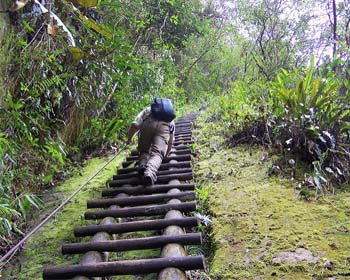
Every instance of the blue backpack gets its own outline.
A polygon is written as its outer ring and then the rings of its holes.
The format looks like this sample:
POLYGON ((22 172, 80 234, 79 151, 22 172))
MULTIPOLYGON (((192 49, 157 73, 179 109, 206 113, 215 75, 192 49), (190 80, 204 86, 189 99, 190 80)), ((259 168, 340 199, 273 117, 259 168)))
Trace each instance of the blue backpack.
POLYGON ((151 106, 151 111, 152 115, 155 119, 167 122, 170 122, 175 119, 176 116, 174 110, 171 100, 166 98, 155 98, 154 102, 151 106))

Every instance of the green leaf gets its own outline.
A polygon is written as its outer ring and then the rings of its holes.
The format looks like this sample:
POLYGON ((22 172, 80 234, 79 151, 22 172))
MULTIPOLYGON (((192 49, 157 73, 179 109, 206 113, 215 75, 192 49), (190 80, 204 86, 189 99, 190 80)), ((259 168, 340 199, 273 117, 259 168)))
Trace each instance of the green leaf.
POLYGON ((310 86, 313 75, 314 67, 314 62, 315 60, 313 55, 311 58, 311 59, 309 68, 307 72, 307 74, 305 80, 305 85, 304 83, 305 88, 303 89, 308 90, 306 89, 310 86))
POLYGON ((98 5, 100 1, 98 0, 76 0, 79 5, 85 8, 89 8, 98 6, 98 5))
POLYGON ((6 231, 7 234, 10 234, 12 230, 12 225, 13 223, 9 220, 6 218, 0 217, 0 234, 3 235, 3 231, 6 231))
POLYGON ((103 1, 99 4, 102 6, 106 6, 118 8, 122 6, 122 4, 118 2, 111 2, 108 0, 107 1, 103 1))
POLYGON ((28 201, 30 205, 34 206, 36 209, 40 209, 40 205, 44 204, 42 203, 44 202, 37 197, 38 196, 30 195, 25 195, 24 198, 25 198, 27 202, 28 201))
POLYGON ((71 52, 72 56, 74 62, 79 62, 84 56, 84 52, 78 47, 71 47, 70 45, 69 50, 71 52))
POLYGON ((113 38, 113 34, 111 32, 101 25, 97 24, 96 22, 91 19, 88 18, 79 12, 79 18, 83 23, 84 24, 89 27, 95 30, 95 31, 108 38, 111 39, 113 38))

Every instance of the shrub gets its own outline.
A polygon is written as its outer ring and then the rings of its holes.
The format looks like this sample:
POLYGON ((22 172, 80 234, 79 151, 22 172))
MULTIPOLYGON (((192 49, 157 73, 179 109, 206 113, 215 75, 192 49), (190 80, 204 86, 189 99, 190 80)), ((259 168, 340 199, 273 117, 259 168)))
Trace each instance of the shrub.
POLYGON ((323 77, 314 75, 313 59, 305 75, 298 71, 293 72, 281 71, 273 82, 266 84, 253 83, 248 85, 242 82, 235 82, 233 88, 227 93, 219 98, 219 102, 213 106, 214 114, 222 119, 224 132, 229 135, 231 144, 246 142, 259 142, 271 147, 275 147, 289 157, 294 156, 307 162, 314 172, 312 183, 316 189, 321 190, 333 181, 340 183, 348 182, 350 178, 349 166, 350 158, 349 140, 350 114, 349 102, 350 98, 349 82, 333 74, 323 77), (338 91, 343 87, 342 94, 338 91))

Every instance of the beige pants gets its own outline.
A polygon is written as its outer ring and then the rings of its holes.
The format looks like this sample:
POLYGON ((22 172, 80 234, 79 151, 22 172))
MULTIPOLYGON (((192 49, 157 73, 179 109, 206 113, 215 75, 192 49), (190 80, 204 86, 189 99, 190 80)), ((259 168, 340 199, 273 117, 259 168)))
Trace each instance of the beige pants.
POLYGON ((152 178, 153 182, 155 182, 157 178, 156 173, 158 169, 161 164, 167 149, 168 142, 169 138, 169 123, 148 118, 143 123, 140 128, 139 134, 138 149, 140 156, 139 160, 140 166, 144 165, 146 168, 144 175, 152 178))

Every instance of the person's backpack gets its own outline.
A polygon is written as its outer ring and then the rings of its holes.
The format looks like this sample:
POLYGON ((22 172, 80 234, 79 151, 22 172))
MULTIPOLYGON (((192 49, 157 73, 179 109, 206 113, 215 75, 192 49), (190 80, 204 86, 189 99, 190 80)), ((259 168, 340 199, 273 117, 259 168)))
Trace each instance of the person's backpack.
POLYGON ((155 98, 154 102, 151 106, 151 111, 152 117, 156 118, 155 119, 167 122, 171 122, 176 117, 172 103, 170 99, 164 98, 155 98))

